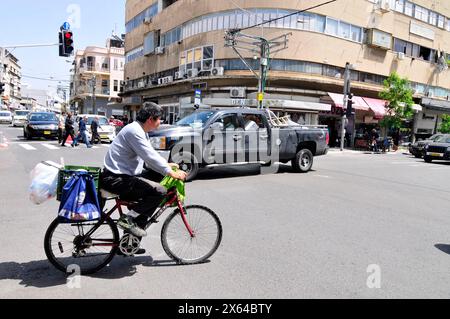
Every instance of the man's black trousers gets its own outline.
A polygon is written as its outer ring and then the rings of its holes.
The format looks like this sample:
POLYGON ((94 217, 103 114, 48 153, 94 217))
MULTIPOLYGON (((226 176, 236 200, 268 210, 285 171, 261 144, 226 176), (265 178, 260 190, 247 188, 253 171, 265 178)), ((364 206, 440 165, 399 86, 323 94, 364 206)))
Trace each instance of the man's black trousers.
POLYGON ((145 227, 148 220, 156 210, 167 193, 166 189, 154 180, 162 181, 162 176, 150 171, 144 171, 144 173, 138 176, 120 175, 115 174, 104 169, 101 175, 101 182, 100 187, 105 190, 114 194, 119 195, 122 200, 127 201, 136 202, 137 204, 128 207, 140 215, 135 221, 141 228, 145 227))

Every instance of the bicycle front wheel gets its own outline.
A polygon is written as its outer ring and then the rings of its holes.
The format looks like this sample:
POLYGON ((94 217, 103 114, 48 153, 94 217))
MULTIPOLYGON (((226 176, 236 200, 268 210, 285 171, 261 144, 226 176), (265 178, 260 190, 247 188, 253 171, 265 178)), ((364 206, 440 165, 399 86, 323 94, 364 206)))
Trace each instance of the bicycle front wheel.
POLYGON ((119 233, 117 227, 111 219, 104 220, 99 226, 99 221, 81 222, 77 222, 69 223, 58 218, 51 225, 46 233, 44 242, 45 252, 49 261, 59 270, 65 273, 69 270, 79 269, 81 275, 86 275, 95 273, 107 265, 114 257, 117 251, 119 243, 119 233), (89 236, 89 232, 97 226, 99 227, 89 236))
POLYGON ((161 237, 163 248, 169 257, 181 264, 194 264, 201 263, 209 259, 217 250, 221 244, 222 236, 222 225, 217 215, 211 210, 202 206, 189 206, 185 208, 186 219, 195 236, 191 236, 182 218, 181 212, 178 209, 169 216, 163 225, 161 237))

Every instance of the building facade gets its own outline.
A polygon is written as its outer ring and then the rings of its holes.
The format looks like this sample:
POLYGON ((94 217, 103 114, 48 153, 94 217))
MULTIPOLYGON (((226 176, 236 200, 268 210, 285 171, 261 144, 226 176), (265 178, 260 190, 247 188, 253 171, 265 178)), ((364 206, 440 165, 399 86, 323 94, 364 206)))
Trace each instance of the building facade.
POLYGON ((70 90, 72 109, 81 114, 95 114, 104 115, 109 117, 113 115, 123 115, 124 111, 121 103, 121 99, 118 94, 123 90, 124 70, 125 59, 124 54, 123 40, 116 37, 107 40, 107 44, 105 48, 99 47, 88 47, 84 50, 80 50, 76 52, 74 64, 74 72, 71 83, 70 90))
POLYGON ((5 90, 1 97, 2 101, 2 107, 13 111, 21 108, 21 73, 21 66, 19 65, 19 61, 12 53, 5 49, 0 48, 0 81, 5 84, 4 89, 5 90))
POLYGON ((414 92, 416 116, 411 125, 411 134, 420 137, 434 133, 439 125, 442 115, 450 112, 450 71, 447 66, 450 50, 450 2, 419 0, 353 0, 339 1, 302 13, 297 11, 322 3, 309 0, 307 5, 296 0, 276 1, 254 0, 221 1, 201 0, 158 1, 150 0, 126 0, 125 71, 125 88, 123 97, 131 112, 135 112, 144 100, 158 102, 166 109, 166 121, 171 122, 194 109, 195 90, 200 90, 202 97, 201 107, 255 106, 259 82, 249 67, 257 71, 260 65, 259 52, 240 51, 241 57, 231 47, 226 46, 225 31, 232 29, 245 29, 240 33, 267 39, 288 39, 288 47, 269 55, 269 69, 265 100, 276 113, 289 114, 294 121, 306 124, 325 124, 337 135, 343 108, 344 68, 347 62, 352 64, 351 78, 357 113, 347 127, 354 137, 376 126, 385 113, 385 101, 378 99, 385 79, 393 72, 409 79, 414 92), (262 27, 247 28, 271 20, 262 27))

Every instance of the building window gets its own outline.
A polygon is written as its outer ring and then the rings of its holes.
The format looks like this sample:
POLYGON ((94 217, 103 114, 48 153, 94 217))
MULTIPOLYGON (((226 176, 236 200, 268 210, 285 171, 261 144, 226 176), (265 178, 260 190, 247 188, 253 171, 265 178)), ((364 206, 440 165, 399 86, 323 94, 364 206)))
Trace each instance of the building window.
POLYGON ((144 55, 148 55, 154 53, 155 49, 155 32, 153 31, 148 33, 147 33, 144 38, 144 55))
POLYGON ((438 15, 438 14, 434 12, 430 12, 429 19, 429 23, 435 26, 437 25, 438 15))
POLYGON ((118 80, 114 80, 114 89, 113 87, 114 92, 118 92, 119 88, 118 87, 119 83, 118 80))
POLYGON ((397 0, 395 3, 395 9, 397 12, 404 13, 405 1, 406 0, 397 0))
POLYGON ((413 17, 414 8, 414 4, 408 1, 407 2, 406 0, 405 5, 404 13, 409 16, 413 17))
POLYGON ((444 16, 440 15, 438 17, 438 27, 440 28, 444 28, 445 18, 444 16))
POLYGON ((326 22, 326 31, 324 31, 328 34, 337 36, 338 34, 338 21, 327 17, 326 22))
POLYGON ((417 5, 416 4, 415 9, 414 16, 415 18, 424 22, 428 23, 429 19, 429 12, 427 9, 417 5))
POLYGON ((185 51, 180 54, 180 63, 179 67, 180 71, 186 72, 191 69, 196 68, 200 71, 204 71, 211 70, 214 64, 214 46, 205 46, 185 51))

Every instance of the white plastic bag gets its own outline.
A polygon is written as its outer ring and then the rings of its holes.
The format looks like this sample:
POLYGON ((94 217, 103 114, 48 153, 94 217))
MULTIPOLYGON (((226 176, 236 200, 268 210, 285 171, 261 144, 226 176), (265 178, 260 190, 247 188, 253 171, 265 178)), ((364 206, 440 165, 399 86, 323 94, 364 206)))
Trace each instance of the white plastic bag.
POLYGON ((58 164, 54 165, 55 163, 44 162, 38 164, 31 173, 31 178, 32 182, 29 188, 30 199, 34 204, 39 205, 52 198, 57 195, 58 174, 59 174, 58 164))

